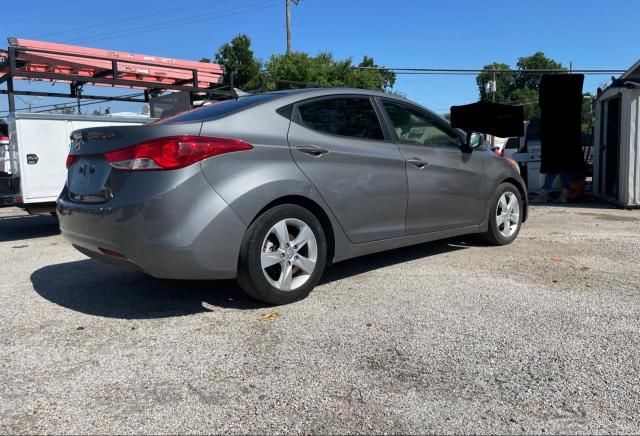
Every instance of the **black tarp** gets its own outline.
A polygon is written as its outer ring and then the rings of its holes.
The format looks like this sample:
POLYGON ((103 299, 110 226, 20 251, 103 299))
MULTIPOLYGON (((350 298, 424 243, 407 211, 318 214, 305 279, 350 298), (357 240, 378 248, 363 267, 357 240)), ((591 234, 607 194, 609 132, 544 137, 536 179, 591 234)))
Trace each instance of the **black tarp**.
POLYGON ((519 106, 506 105, 488 102, 480 102, 471 104, 459 106, 452 106, 450 111, 451 125, 456 128, 460 128, 469 132, 474 132, 483 133, 500 137, 518 137, 524 135, 524 124, 523 126, 524 115, 523 108, 519 106))
POLYGON ((540 135, 542 151, 541 158, 541 173, 553 173, 564 171, 582 174, 584 170, 584 158, 581 145, 581 128, 582 92, 584 76, 580 74, 550 74, 542 76, 539 89, 540 121, 540 135))

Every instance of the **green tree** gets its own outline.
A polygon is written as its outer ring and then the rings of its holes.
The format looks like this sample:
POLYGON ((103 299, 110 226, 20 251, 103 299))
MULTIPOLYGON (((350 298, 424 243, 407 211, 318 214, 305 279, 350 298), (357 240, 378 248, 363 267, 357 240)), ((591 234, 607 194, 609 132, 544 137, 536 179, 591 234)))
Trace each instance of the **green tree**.
MULTIPOLYGON (((530 70, 566 70, 561 64, 549 58, 542 52, 537 52, 532 55, 518 58, 515 71, 495 74, 497 84, 496 95, 496 102, 523 106, 525 119, 531 119, 539 116, 538 96, 540 80, 543 73, 530 70)), ((485 66, 475 79, 479 90, 480 101, 490 101, 491 97, 486 91, 486 84, 494 77, 494 70, 506 70, 511 68, 508 64, 495 62, 485 66)))
MULTIPOLYGON (((491 101, 491 96, 486 91, 486 86, 494 77, 494 71, 499 70, 509 70, 510 68, 509 64, 495 62, 484 66, 482 71, 476 78, 476 82, 478 86, 481 101, 491 101)), ((499 72, 495 74, 497 84, 496 89, 496 102, 501 103, 507 102, 513 87, 513 74, 499 72)))
POLYGON ((294 84, 278 83, 276 81, 288 81, 313 84, 319 86, 329 86, 329 80, 328 75, 329 65, 328 60, 331 55, 321 54, 314 58, 303 52, 297 52, 287 55, 272 55, 265 66, 266 73, 268 78, 276 82, 268 82, 268 90, 298 88, 303 86, 294 84))
POLYGON ((59 107, 55 107, 55 109, 51 112, 54 113, 60 114, 71 115, 76 114, 76 107, 74 106, 63 106, 59 107))
MULTIPOLYGON (((228 83, 230 74, 234 73, 234 86, 238 88, 250 88, 258 86, 260 77, 261 62, 254 57, 254 53, 251 49, 251 40, 246 34, 240 34, 232 39, 229 43, 223 44, 214 55, 214 61, 224 66, 226 72, 225 79, 228 83)), ((202 58, 201 62, 208 62, 209 58, 202 58)))
POLYGON ((524 88, 516 88, 511 92, 508 100, 509 104, 518 105, 523 107, 525 121, 538 117, 540 112, 538 104, 538 98, 539 94, 537 89, 531 89, 526 87, 524 88))
MULTIPOLYGON (((342 86, 391 92, 396 79, 395 73, 384 69, 355 69, 351 59, 336 60, 330 53, 321 53, 314 57, 302 52, 296 52, 288 55, 273 55, 265 65, 265 70, 270 81, 267 88, 271 90, 304 87, 306 83, 311 86, 342 86), (298 83, 287 83, 285 82, 300 82, 298 83)), ((365 56, 358 67, 378 67, 372 58, 365 56)))
POLYGON ((545 73, 531 73, 530 70, 561 70, 566 71, 562 64, 546 57, 543 52, 537 52, 530 56, 518 58, 518 61, 516 65, 517 71, 514 78, 515 84, 515 88, 526 88, 538 90, 542 74, 545 73))
MULTIPOLYGON (((356 75, 358 77, 363 77, 361 80, 367 89, 377 89, 390 92, 395 84, 396 80, 396 74, 392 71, 385 69, 379 69, 375 70, 357 70, 356 75)), ((381 68, 375 63, 374 59, 365 55, 358 66, 361 68, 365 67, 370 68, 381 68)))
POLYGON ((591 133, 595 124, 595 97, 590 93, 584 93, 582 102, 581 123, 581 129, 583 133, 591 133))

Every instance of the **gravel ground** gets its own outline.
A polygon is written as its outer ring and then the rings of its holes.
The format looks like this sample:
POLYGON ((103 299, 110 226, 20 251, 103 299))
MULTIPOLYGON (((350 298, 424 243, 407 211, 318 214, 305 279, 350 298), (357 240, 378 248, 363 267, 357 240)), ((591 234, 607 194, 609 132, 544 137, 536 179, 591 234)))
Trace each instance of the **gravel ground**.
POLYGON ((328 270, 322 284, 305 301, 273 309, 247 299, 233 282, 186 282, 162 281, 88 260, 60 238, 54 217, 27 217, 15 209, 0 209, 0 432, 5 433, 496 433, 640 433, 640 211, 623 211, 598 205, 579 207, 535 207, 517 242, 507 247, 485 247, 465 238, 421 245, 341 263, 328 270))

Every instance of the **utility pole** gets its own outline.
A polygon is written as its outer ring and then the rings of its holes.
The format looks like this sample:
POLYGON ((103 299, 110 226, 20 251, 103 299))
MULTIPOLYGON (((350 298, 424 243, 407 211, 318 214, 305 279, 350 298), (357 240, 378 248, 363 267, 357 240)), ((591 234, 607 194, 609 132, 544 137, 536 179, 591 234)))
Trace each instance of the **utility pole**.
POLYGON ((43 97, 39 96, 34 99, 29 99, 31 100, 27 101, 19 96, 16 95, 15 97, 16 97, 25 104, 26 104, 28 108, 28 112, 32 112, 32 104, 34 100, 42 100, 43 97))
POLYGON ((495 66, 494 65, 493 71, 493 75, 492 94, 492 102, 496 102, 497 85, 496 76, 495 66))
MULTIPOLYGON (((493 71, 492 92, 492 102, 495 103, 496 101, 497 86, 495 65, 494 64, 493 71)), ((491 135, 491 142, 492 150, 495 146, 495 135, 491 135)))
POLYGON ((287 49, 286 54, 288 55, 292 53, 292 48, 291 25, 291 2, 298 6, 300 0, 285 0, 286 4, 286 29, 287 45, 287 49))

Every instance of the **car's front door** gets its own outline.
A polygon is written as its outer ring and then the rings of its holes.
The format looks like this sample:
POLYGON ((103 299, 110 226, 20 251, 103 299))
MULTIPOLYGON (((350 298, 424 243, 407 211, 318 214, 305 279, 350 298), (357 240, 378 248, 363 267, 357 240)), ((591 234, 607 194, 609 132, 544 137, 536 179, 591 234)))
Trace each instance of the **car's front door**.
POLYGON ((352 242, 358 243, 403 236, 407 197, 407 184, 403 157, 394 141, 386 140, 379 118, 371 99, 367 96, 344 96, 340 95, 315 99, 299 103, 294 108, 288 138, 294 160, 316 187, 338 220, 352 242))
POLYGON ((393 129, 399 148, 405 159, 409 192, 406 222, 406 235, 477 226, 481 223, 485 207, 483 157, 477 152, 463 152, 461 136, 445 122, 418 107, 393 100, 381 99, 381 104, 393 129))

